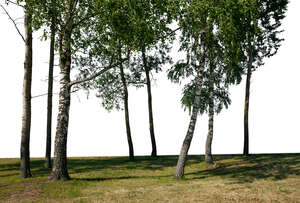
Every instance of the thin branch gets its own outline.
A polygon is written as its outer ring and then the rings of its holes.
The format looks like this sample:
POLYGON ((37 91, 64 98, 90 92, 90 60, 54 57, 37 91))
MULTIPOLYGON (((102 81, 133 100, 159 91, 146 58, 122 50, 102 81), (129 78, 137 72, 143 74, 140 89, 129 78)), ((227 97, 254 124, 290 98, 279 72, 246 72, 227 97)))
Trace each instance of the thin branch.
MULTIPOLYGON (((31 99, 37 98, 45 96, 48 96, 50 94, 48 93, 44 93, 46 94, 35 95, 37 96, 32 96, 31 99)), ((75 91, 71 91, 70 93, 74 93, 78 91, 79 90, 73 90, 75 91)), ((52 95, 59 95, 59 93, 52 93, 52 95)))
POLYGON ((125 61, 129 59, 130 51, 129 49, 128 52, 127 57, 123 59, 117 63, 116 64, 112 64, 114 59, 114 53, 113 56, 111 58, 110 64, 102 69, 102 70, 94 74, 89 77, 73 81, 68 84, 70 87, 74 85, 86 82, 92 80, 109 70, 117 66, 125 61))
POLYGON ((22 19, 23 21, 24 17, 17 17, 19 18, 15 18, 14 21, 17 21, 21 19, 22 19))
MULTIPOLYGON (((41 97, 46 96, 49 94, 47 93, 43 94, 42 94, 30 97, 32 98, 32 99, 41 97)), ((57 95, 60 93, 52 93, 52 95, 57 95)))
POLYGON ((95 17, 97 15, 93 13, 94 14, 88 15, 86 16, 81 19, 78 20, 78 22, 74 23, 72 27, 74 28, 80 25, 85 22, 85 21, 90 19, 91 18, 95 17))
POLYGON ((6 2, 8 2, 21 7, 23 8, 25 7, 15 2, 9 0, 5 0, 6 4, 9 4, 6 2))
POLYGON ((173 30, 170 32, 164 35, 160 36, 157 37, 156 40, 159 40, 167 37, 171 35, 181 29, 183 27, 179 27, 177 28, 174 30, 173 30))
POLYGON ((73 15, 75 13, 77 4, 78 4, 79 0, 75 0, 73 5, 71 9, 73 9, 71 11, 71 15, 73 15))
POLYGON ((127 82, 128 84, 137 85, 147 85, 147 83, 145 82, 129 82, 131 81, 127 82))
POLYGON ((5 8, 1 3, 0 5, 5 12, 6 14, 13 23, 17 31, 21 37, 24 42, 25 42, 25 38, 24 37, 21 33, 19 29, 20 28, 18 28, 16 23, 5 8))

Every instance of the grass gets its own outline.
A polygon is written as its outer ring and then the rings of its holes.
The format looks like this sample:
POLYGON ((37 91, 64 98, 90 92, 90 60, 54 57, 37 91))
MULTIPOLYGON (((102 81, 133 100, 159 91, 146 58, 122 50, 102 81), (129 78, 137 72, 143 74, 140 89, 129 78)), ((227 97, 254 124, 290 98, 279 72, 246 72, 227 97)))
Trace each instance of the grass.
POLYGON ((183 180, 174 180, 173 176, 178 156, 162 156, 157 158, 145 157, 136 157, 136 161, 130 161, 125 157, 104 157, 70 158, 67 163, 72 180, 63 182, 48 181, 49 169, 43 169, 43 159, 31 159, 31 165, 33 178, 25 179, 19 179, 19 159, 0 159, 0 202, 300 202, 300 154, 271 154, 269 155, 252 155, 248 157, 237 155, 222 155, 214 156, 217 166, 209 166, 205 165, 203 156, 189 156, 183 180))

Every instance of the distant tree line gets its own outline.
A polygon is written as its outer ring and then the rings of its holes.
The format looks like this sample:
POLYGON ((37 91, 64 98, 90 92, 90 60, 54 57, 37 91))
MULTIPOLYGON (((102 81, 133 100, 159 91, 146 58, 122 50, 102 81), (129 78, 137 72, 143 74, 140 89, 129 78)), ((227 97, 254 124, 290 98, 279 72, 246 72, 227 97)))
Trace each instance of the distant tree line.
POLYGON ((50 39, 50 48, 47 101, 46 145, 45 168, 53 168, 49 178, 53 180, 70 180, 67 164, 67 143, 71 94, 73 90, 84 89, 88 91, 95 90, 97 95, 101 100, 104 108, 108 110, 123 109, 124 113, 130 160, 134 160, 134 153, 133 142, 131 135, 128 99, 129 95, 128 86, 134 86, 140 88, 145 86, 148 94, 149 130, 152 148, 151 157, 157 157, 157 150, 152 100, 151 84, 154 72, 158 74, 165 64, 173 64, 168 71, 168 78, 172 81, 177 83, 185 81, 181 102, 184 108, 189 110, 191 116, 188 128, 179 156, 175 174, 175 178, 182 179, 189 149, 192 140, 198 115, 208 113, 209 118, 208 133, 205 148, 205 159, 207 164, 214 164, 211 151, 213 137, 214 119, 215 113, 220 113, 223 108, 228 108, 231 103, 229 86, 241 84, 242 78, 246 74, 246 82, 244 116, 244 155, 249 155, 249 136, 248 121, 251 78, 253 72, 264 64, 264 59, 276 54, 282 42, 280 26, 287 9, 288 0, 126 0, 122 1, 116 0, 22 0, 12 1, 6 0, 2 8, 15 26, 24 43, 25 49, 23 91, 23 108, 20 157, 20 174, 22 178, 31 177, 30 161, 31 95, 32 71, 32 33, 38 30, 44 30, 43 39, 50 39), (59 103, 56 129, 53 164, 51 164, 51 141, 53 78, 54 55, 56 51, 59 57, 60 79, 59 103), (7 6, 21 6, 24 11, 24 36, 20 31, 6 9, 7 6), (179 35, 180 51, 185 53, 185 60, 172 59, 169 55, 172 45, 176 40, 179 35), (71 74, 74 70, 78 72, 76 79, 71 79, 71 74), (178 25, 174 30, 170 28, 178 25))

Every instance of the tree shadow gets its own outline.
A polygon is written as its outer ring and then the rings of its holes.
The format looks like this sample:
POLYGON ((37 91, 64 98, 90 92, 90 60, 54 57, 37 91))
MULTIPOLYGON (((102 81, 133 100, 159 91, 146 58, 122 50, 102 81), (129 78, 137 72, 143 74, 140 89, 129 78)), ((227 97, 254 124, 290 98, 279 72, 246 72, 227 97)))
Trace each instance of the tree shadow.
MULTIPOLYGON (((44 168, 44 160, 38 159, 34 158, 36 159, 31 159, 30 164, 31 172, 34 178, 35 177, 44 177, 50 174, 51 169, 48 169, 44 168)), ((7 177, 14 176, 18 176, 20 175, 19 170, 20 172, 20 166, 19 161, 20 160, 16 159, 15 160, 13 163, 3 164, 0 165, 0 172, 5 174, 1 174, 0 175, 0 177, 7 177), (5 173, 4 172, 7 172, 5 173)))
POLYGON ((96 181, 96 182, 101 181, 116 180, 122 180, 131 179, 140 178, 137 176, 125 176, 123 177, 111 177, 95 178, 72 178, 72 180, 87 181, 91 182, 96 181))
MULTIPOLYGON (((300 154, 267 154, 263 155, 250 155, 248 158, 241 155, 215 155, 214 160, 218 163, 218 167, 213 169, 204 169, 199 166, 199 170, 195 172, 185 172, 185 179, 203 179, 214 176, 228 179, 228 178, 232 179, 238 183, 246 183, 254 181, 256 179, 266 179, 270 178, 274 180, 281 180, 286 178, 290 175, 300 176, 300 154)), ((171 168, 172 172, 176 165, 178 156, 160 156, 156 158, 141 156, 137 156, 134 161, 130 161, 127 157, 102 157, 68 158, 68 169, 72 179, 73 174, 78 175, 91 172, 97 172, 90 175, 97 176, 102 172, 113 171, 120 171, 116 173, 116 177, 95 177, 73 178, 74 180, 93 181, 119 180, 124 179, 135 179, 140 178, 149 179, 162 178, 164 177, 169 178, 173 177, 173 173, 153 175, 152 171, 163 170, 167 168, 171 168), (135 174, 133 176, 121 174, 123 170, 148 170, 147 175, 144 173, 139 176, 135 174)), ((52 169, 44 169, 44 160, 38 159, 32 159, 31 164, 32 174, 34 178, 48 177, 52 169)), ((15 172, 19 170, 19 163, 16 163, 17 160, 11 163, 0 165, 0 173, 7 171, 11 173, 1 174, 0 177, 18 176, 20 174, 15 172)), ((190 166, 198 164, 204 161, 204 156, 194 155, 188 157, 187 166, 190 166)))
POLYGON ((68 165, 71 173, 86 173, 86 172, 105 169, 106 170, 161 170, 167 167, 175 167, 177 160, 177 156, 163 156, 155 158, 142 156, 138 156, 140 157, 135 157, 135 161, 131 161, 126 157, 99 158, 89 159, 72 158, 68 161, 68 165))
MULTIPOLYGON (((247 157, 241 156, 236 156, 233 161, 225 162, 221 162, 218 168, 189 173, 184 174, 188 177, 189 176, 193 177, 191 179, 204 176, 217 176, 223 178, 229 178, 234 180, 234 183, 248 183, 258 179, 264 179, 281 180, 286 178, 291 175, 300 176, 300 154, 267 154, 265 155, 251 155, 247 157)), ((222 159, 222 157, 217 157, 217 161, 222 159)))

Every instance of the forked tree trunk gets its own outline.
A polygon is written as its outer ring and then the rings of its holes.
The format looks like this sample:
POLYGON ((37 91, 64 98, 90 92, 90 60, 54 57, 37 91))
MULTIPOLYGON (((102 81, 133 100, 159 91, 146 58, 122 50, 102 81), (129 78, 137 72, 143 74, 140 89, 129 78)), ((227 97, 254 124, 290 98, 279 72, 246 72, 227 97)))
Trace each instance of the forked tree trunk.
POLYGON ((249 42, 249 48, 248 53, 249 57, 247 71, 246 86, 245 95, 244 114, 244 144, 243 155, 249 155, 249 120, 248 122, 249 116, 249 107, 250 89, 251 82, 252 70, 253 57, 252 54, 252 46, 250 40, 249 42))
POLYGON ((31 116, 31 96, 32 74, 32 24, 31 26, 32 20, 32 16, 29 12, 25 10, 25 18, 24 22, 25 34, 25 52, 24 69, 23 92, 23 104, 22 127, 21 135, 20 164, 20 174, 21 178, 31 177, 30 164, 30 138, 31 116))
POLYGON ((211 77, 209 83, 209 120, 208 129, 208 133, 206 141, 205 160, 207 164, 213 164, 213 157, 211 152, 211 148, 213 137, 214 118, 214 90, 213 73, 213 69, 211 66, 210 77, 211 77))
MULTIPOLYGON (((132 140, 131 133, 130 125, 129 114, 128 96, 128 91, 127 84, 125 76, 124 71, 122 64, 120 64, 120 68, 121 78, 123 86, 124 94, 124 100, 125 118, 126 128, 127 138, 129 149, 129 158, 130 160, 134 160, 134 152, 132 140)), ((121 57, 120 58, 121 60, 121 57)))
POLYGON ((199 67, 197 71, 196 84, 196 90, 195 99, 194 101, 192 113, 187 133, 183 143, 182 146, 178 160, 176 170, 176 172, 174 176, 176 179, 180 179, 183 177, 184 173, 184 169, 187 158, 187 156, 193 136, 196 123, 199 110, 200 102, 200 97, 203 80, 203 73, 205 66, 205 56, 204 52, 205 48, 203 37, 203 33, 201 37, 200 54, 201 55, 199 67))
MULTIPOLYGON (((51 174, 49 178, 53 180, 69 180, 70 178, 68 173, 67 164, 67 141, 69 118, 69 111, 71 98, 70 91, 71 87, 69 86, 70 80, 71 56, 71 26, 67 26, 60 35, 60 48, 59 52, 60 56, 60 85, 59 102, 57 122, 55 141, 54 156, 53 166, 51 174)), ((70 19, 66 18, 65 22, 68 22, 70 19)))
POLYGON ((152 106, 152 93, 151 88, 150 71, 148 66, 147 59, 145 53, 145 49, 142 50, 142 55, 145 72, 146 76, 146 80, 148 97, 148 104, 149 122, 149 128, 151 140, 152 147, 152 151, 151 156, 153 157, 157 157, 157 152, 155 136, 154 129, 153 113, 152 106))
POLYGON ((51 140, 52 128, 51 130, 52 124, 52 105, 53 85, 53 77, 54 59, 54 55, 55 35, 55 27, 54 23, 55 23, 54 19, 52 19, 51 28, 51 32, 50 51, 49 67, 48 78, 48 89, 47 108, 47 133, 46 142, 46 146, 45 165, 44 163, 45 168, 51 168, 51 140))

